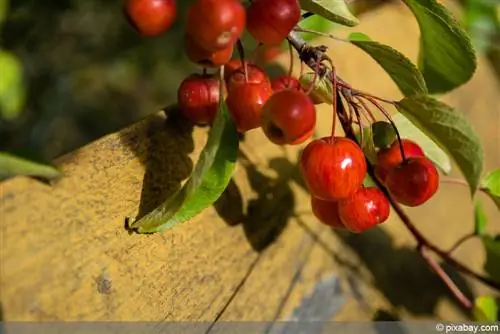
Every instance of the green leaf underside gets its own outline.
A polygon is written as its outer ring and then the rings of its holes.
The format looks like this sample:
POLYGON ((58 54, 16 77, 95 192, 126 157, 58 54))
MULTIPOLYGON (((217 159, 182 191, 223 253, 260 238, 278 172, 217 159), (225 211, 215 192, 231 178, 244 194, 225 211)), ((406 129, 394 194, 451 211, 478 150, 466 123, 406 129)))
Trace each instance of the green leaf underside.
POLYGON ((481 186, 486 194, 492 199, 500 211, 500 168, 489 173, 483 180, 481 184, 481 186))
POLYGON ((349 37, 350 42, 364 51, 374 59, 390 76, 405 96, 419 95, 428 93, 425 81, 421 73, 415 65, 404 55, 398 51, 390 47, 371 40, 367 35, 360 33, 352 33, 349 37))
POLYGON ((487 224, 487 218, 485 213, 484 210, 482 202, 478 201, 475 203, 474 214, 474 222, 475 220, 474 234, 479 236, 484 235, 485 235, 485 231, 487 224))
POLYGON ((299 0, 302 11, 303 10, 311 12, 325 18, 326 19, 336 23, 351 27, 357 25, 359 21, 350 11, 344 0, 299 0))
POLYGON ((25 87, 23 81, 23 68, 21 63, 18 58, 14 55, 5 51, 0 51, 0 112, 2 117, 9 120, 14 118, 21 112, 25 99, 26 92, 25 91, 25 87))
POLYGON ((400 113, 393 116, 393 120, 402 138, 404 138, 412 140, 419 144, 424 151, 427 157, 445 174, 449 174, 452 168, 450 160, 447 154, 431 139, 408 119, 402 114, 400 113))
POLYGON ((333 104, 333 86, 330 80, 328 80, 324 77, 316 76, 313 72, 309 72, 302 75, 299 79, 299 81, 304 89, 308 90, 314 79, 317 78, 313 88, 311 91, 310 96, 324 103, 331 105, 333 104))
POLYGON ((429 96, 416 96, 404 98, 396 104, 397 109, 430 138, 453 159, 459 168, 470 187, 471 195, 477 190, 482 172, 484 155, 480 140, 468 121, 460 114, 447 105, 429 96))
POLYGON ((461 26, 444 6, 436 2, 436 0, 403 0, 415 16, 419 25, 421 33, 420 44, 419 67, 425 79, 429 93, 433 94, 444 93, 452 90, 467 82, 475 72, 477 65, 477 61, 471 40, 461 26))
POLYGON ((500 309, 498 304, 494 297, 490 296, 480 296, 475 299, 474 304, 473 312, 475 320, 481 322, 494 321, 498 321, 498 316, 500 309))
POLYGON ((48 179, 54 179, 60 175, 60 171, 56 168, 52 166, 38 162, 28 160, 28 159, 5 152, 0 152, 0 178, 4 178, 13 176, 18 175, 22 175, 40 177, 48 179))
POLYGON ((495 280, 500 282, 500 235, 497 235, 495 238, 491 236, 487 235, 481 238, 484 247, 486 251, 486 261, 484 265, 484 270, 495 280))
POLYGON ((140 219, 130 224, 130 228, 134 229, 139 233, 151 233, 160 232, 173 227, 177 224, 190 220, 216 201, 226 188, 230 181, 236 162, 239 142, 237 132, 226 106, 222 102, 210 133, 209 137, 190 178, 182 188, 157 208, 140 219))
POLYGON ((387 122, 383 121, 379 121, 372 123, 373 140, 376 147, 379 148, 386 148, 392 145, 397 139, 396 132, 391 124, 387 122))

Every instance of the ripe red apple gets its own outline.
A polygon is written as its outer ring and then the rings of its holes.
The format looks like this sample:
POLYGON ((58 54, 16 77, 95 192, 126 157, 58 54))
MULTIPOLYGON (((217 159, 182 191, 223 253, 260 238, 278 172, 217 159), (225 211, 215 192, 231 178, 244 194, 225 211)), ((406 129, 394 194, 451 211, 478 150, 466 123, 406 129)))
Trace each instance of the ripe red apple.
POLYGON ((253 83, 245 83, 233 86, 228 92, 226 103, 237 129, 241 134, 249 130, 257 128, 261 126, 261 118, 263 106, 270 97, 272 93, 271 89, 265 85, 253 83))
POLYGON ((253 0, 247 11, 247 29, 254 39, 266 45, 277 45, 284 41, 293 28, 297 25, 301 16, 300 7, 297 0, 253 0))
POLYGON ((265 71, 258 66, 254 64, 248 63, 246 65, 246 75, 245 72, 245 67, 242 65, 241 60, 238 60, 239 66, 237 64, 233 59, 227 64, 225 66, 225 73, 226 83, 228 87, 228 92, 234 86, 246 83, 262 84, 266 86, 266 89, 272 90, 271 86, 271 82, 268 76, 265 71), (229 73, 226 73, 228 66, 226 66, 230 63, 229 69, 229 73))
POLYGON ((176 0, 127 0, 125 3, 125 11, 127 19, 137 32, 145 36, 157 36, 170 28, 174 21, 176 16, 176 0))
POLYGON ((439 174, 433 163, 427 157, 410 157, 388 173, 386 181, 386 186, 396 201, 402 204, 413 207, 418 206, 424 203, 428 200, 437 192, 439 184, 439 174))
POLYGON ((195 0, 193 4, 189 7, 187 15, 187 34, 191 36, 196 43, 206 50, 211 51, 216 51, 227 48, 234 45, 242 33, 245 26, 246 18, 245 10, 240 0, 195 0))
POLYGON ((391 169, 397 167, 403 160, 400 148, 402 146, 405 153, 406 158, 414 157, 425 156, 425 154, 421 147, 415 142, 411 140, 407 139, 401 139, 401 146, 400 145, 398 140, 394 141, 390 147, 386 148, 380 149, 377 154, 377 166, 375 169, 376 174, 380 181, 385 182, 387 175, 391 169))
POLYGON ((367 168, 364 154, 360 147, 353 141, 347 138, 337 137, 333 138, 329 137, 318 139, 309 143, 301 154, 299 166, 302 176, 312 195, 324 200, 334 201, 346 198, 354 194, 362 184, 366 174, 367 168))
POLYGON ((340 229, 344 229, 345 227, 341 221, 339 216, 338 209, 338 202, 334 201, 325 201, 316 197, 312 196, 311 199, 311 205, 312 211, 316 218, 322 223, 334 228, 340 229))
POLYGON ((271 84, 274 91, 280 91, 286 89, 302 90, 302 87, 297 78, 291 76, 285 75, 276 78, 272 80, 271 84))
POLYGON ((178 104, 183 115, 196 124, 211 124, 215 117, 218 107, 220 95, 220 86, 216 77, 212 76, 205 76, 197 74, 192 74, 182 81, 182 82, 178 89, 177 96, 178 104))
POLYGON ((295 90, 282 90, 282 91, 274 93, 264 106, 262 116, 262 129, 269 140, 278 145, 296 145, 301 143, 308 139, 312 134, 314 130, 316 122, 316 113, 315 108, 310 99, 304 92, 295 90))
POLYGON ((230 59, 232 55, 233 51, 233 47, 231 46, 221 50, 213 52, 208 50, 204 49, 195 43, 190 36, 186 35, 185 38, 185 51, 187 56, 189 60, 201 66, 209 68, 217 68, 227 63, 230 59))
POLYGON ((354 194, 338 202, 338 214, 346 229, 354 233, 360 233, 375 226, 384 222, 388 219, 390 211, 390 205, 388 200, 385 196, 382 191, 375 187, 360 187, 354 194))

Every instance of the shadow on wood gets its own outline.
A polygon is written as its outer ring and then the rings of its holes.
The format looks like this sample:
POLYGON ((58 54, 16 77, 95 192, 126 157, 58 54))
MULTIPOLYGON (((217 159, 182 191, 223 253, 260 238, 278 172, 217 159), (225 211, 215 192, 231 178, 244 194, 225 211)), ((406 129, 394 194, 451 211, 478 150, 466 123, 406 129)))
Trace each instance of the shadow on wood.
POLYGON ((141 128, 135 133, 129 133, 121 137, 121 141, 130 148, 145 167, 145 174, 143 180, 140 202, 137 219, 139 219, 157 207, 181 187, 181 182, 190 176, 194 164, 188 155, 194 150, 194 143, 192 137, 193 126, 182 117, 175 108, 169 108, 164 110, 168 118, 158 116, 149 122, 147 127, 141 128))

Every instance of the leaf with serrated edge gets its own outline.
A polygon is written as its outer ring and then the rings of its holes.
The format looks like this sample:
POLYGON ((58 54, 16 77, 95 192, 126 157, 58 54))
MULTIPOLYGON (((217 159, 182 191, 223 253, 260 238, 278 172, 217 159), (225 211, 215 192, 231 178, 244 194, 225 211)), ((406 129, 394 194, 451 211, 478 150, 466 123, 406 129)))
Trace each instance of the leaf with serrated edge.
POLYGON ((477 201, 475 205, 474 214, 474 219, 475 223, 474 232, 475 235, 484 235, 487 224, 487 218, 483 208, 482 202, 478 201, 477 201))
POLYGON ((496 281, 500 282, 500 235, 493 237, 488 235, 484 235, 481 239, 486 252, 486 260, 484 264, 484 270, 496 281))
POLYGON ((324 77, 316 76, 313 72, 309 72, 302 75, 299 79, 301 86, 308 90, 313 81, 316 80, 310 94, 311 97, 314 97, 314 99, 330 105, 334 104, 333 103, 333 86, 330 80, 328 80, 324 77))
POLYGON ((475 299, 474 304, 473 312, 475 320, 481 322, 487 322, 491 321, 494 322, 498 320, 498 316, 500 309, 498 304, 494 297, 490 296, 480 296, 475 299))
POLYGON ((404 55, 398 51, 390 47, 371 40, 367 35, 358 32, 350 34, 349 38, 350 42, 364 51, 382 67, 390 76, 405 96, 409 96, 423 94, 427 94, 427 88, 423 76, 416 66, 404 55))
POLYGON ((157 208, 145 216, 129 225, 133 229, 140 233, 149 233, 160 232, 193 218, 217 200, 226 188, 229 183, 236 163, 238 147, 238 134, 225 104, 221 104, 205 147, 202 152, 190 178, 181 189, 157 208))
POLYGON ((474 73, 477 67, 477 59, 470 39, 467 34, 453 16, 445 7, 434 0, 403 0, 416 17, 421 32, 419 62, 419 67, 425 79, 429 93, 434 94, 448 92, 460 86, 468 81, 474 73))
POLYGON ((452 168, 450 160, 447 154, 431 139, 408 119, 404 115, 399 113, 393 116, 393 120, 402 138, 407 138, 417 143, 421 147, 428 158, 445 174, 449 174, 452 168))
POLYGON ((308 11, 323 17, 333 22, 352 27, 356 25, 360 22, 350 11, 344 0, 299 0, 300 4, 302 10, 308 11))
POLYGON ((486 194, 492 199, 500 211, 500 168, 491 172, 485 177, 481 183, 481 187, 486 194))
POLYGON ((460 114, 449 106, 429 96, 415 96, 413 97, 408 97, 396 103, 397 109, 403 114, 415 125, 428 136, 455 161, 469 185, 471 194, 473 196, 478 187, 483 167, 484 153, 479 138, 468 121, 460 114))
POLYGON ((11 176, 20 175, 32 176, 41 177, 47 179, 54 179, 60 175, 60 171, 56 168, 52 166, 38 162, 29 160, 25 158, 9 153, 5 152, 0 152, 0 178, 11 177, 11 176))

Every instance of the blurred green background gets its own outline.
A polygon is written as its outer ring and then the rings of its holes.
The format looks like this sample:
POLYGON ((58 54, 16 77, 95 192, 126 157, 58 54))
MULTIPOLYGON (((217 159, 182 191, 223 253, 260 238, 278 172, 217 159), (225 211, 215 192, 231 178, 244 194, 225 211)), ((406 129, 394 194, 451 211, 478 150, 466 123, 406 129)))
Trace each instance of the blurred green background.
MULTIPOLYGON (((46 159, 51 159, 85 144, 103 135, 117 130, 161 109, 175 101, 177 87, 182 79, 191 72, 200 70, 186 59, 183 52, 184 14, 191 1, 178 1, 178 16, 173 28, 157 38, 145 38, 138 35, 128 24, 122 12, 123 1, 69 0, 48 0, 44 1, 28 0, 0 0, 1 41, 0 60, 0 150, 32 152, 46 159)), ((500 28, 499 21, 499 0, 468 0, 461 2, 467 10, 462 22, 471 32, 479 50, 498 60, 500 28)), ((359 14, 367 6, 362 4, 382 1, 367 0, 358 2, 358 8, 353 11, 359 14)), ((332 28, 323 22, 315 21, 308 27, 321 26, 321 30, 332 28)))

